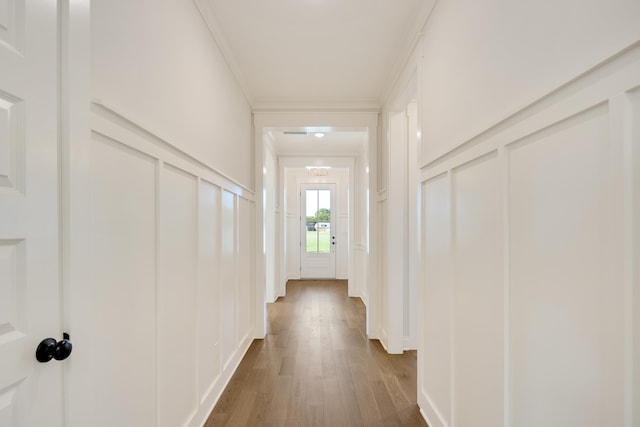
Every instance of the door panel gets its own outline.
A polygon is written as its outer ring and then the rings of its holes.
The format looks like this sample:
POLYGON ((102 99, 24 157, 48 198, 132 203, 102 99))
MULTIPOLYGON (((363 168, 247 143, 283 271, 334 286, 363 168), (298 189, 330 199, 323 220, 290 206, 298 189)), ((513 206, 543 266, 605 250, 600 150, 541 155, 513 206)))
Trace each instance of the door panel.
POLYGON ((335 247, 336 241, 334 212, 335 210, 335 184, 302 184, 301 189, 301 270, 301 278, 335 278, 335 247))
POLYGON ((57 2, 42 1, 0 0, 0 425, 15 427, 42 425, 57 426, 62 425, 61 363, 54 360, 44 365, 35 360, 35 348, 44 337, 61 338, 60 318, 58 193, 57 56, 57 2))

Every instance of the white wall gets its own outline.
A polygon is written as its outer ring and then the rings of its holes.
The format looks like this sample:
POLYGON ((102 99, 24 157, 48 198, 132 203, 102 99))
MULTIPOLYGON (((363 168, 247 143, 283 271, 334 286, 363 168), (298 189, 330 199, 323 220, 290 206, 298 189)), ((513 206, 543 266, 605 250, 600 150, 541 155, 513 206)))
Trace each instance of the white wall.
POLYGON ((192 2, 114 0, 92 3, 93 71, 90 148, 86 168, 88 193, 86 203, 88 254, 90 276, 74 290, 73 327, 77 352, 69 369, 85 373, 86 393, 75 393, 69 404, 73 408, 70 426, 201 426, 254 337, 255 225, 250 109, 192 2))
POLYGON ((638 189, 640 110, 638 91, 640 84, 640 5, 637 1, 583 2, 570 0, 526 3, 518 2, 453 0, 437 4, 425 28, 420 54, 424 58, 408 66, 419 68, 422 139, 421 200, 421 282, 422 342, 419 349, 418 402, 431 426, 636 426, 640 421, 639 319, 640 305, 638 208, 640 204, 638 189))
POLYGON ((638 40, 639 29, 640 3, 634 0, 590 1, 570 0, 555 1, 549 0, 522 3, 505 0, 489 0, 481 2, 466 0, 451 0, 437 4, 424 31, 423 65, 422 78, 424 102, 423 110, 424 132, 423 160, 431 160, 475 136, 546 94, 600 63, 638 40))
POLYGON ((158 136, 176 146, 218 172, 249 188, 253 188, 253 164, 248 160, 252 157, 251 116, 250 107, 218 48, 193 1, 179 2, 164 0, 140 0, 132 1, 116 0, 92 2, 92 73, 93 97, 129 119, 144 126, 158 136))

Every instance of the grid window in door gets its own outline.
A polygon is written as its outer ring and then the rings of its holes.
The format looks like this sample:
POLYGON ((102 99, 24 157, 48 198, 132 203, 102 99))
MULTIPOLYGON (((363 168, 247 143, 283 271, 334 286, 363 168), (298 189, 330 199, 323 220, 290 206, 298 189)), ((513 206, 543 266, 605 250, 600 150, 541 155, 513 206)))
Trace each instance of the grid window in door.
POLYGON ((329 253, 331 245, 331 190, 322 190, 314 189, 312 190, 306 190, 306 253, 329 253))

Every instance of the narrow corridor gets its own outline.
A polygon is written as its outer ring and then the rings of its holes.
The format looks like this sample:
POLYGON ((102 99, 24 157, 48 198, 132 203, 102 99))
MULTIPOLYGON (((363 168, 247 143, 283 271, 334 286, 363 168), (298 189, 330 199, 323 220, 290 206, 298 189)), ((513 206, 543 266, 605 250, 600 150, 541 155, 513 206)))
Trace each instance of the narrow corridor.
POLYGON ((268 333, 266 339, 254 341, 204 427, 228 426, 426 426, 416 404, 416 352, 406 352, 402 355, 388 355, 377 341, 368 341, 365 332, 365 307, 358 298, 347 298, 347 281, 288 281, 287 296, 268 306, 268 333))

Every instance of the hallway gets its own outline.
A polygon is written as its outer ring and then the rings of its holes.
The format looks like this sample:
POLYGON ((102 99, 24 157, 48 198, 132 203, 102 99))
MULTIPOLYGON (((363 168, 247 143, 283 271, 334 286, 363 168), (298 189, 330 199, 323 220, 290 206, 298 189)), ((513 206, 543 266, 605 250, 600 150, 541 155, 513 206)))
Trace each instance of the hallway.
POLYGON ((254 341, 221 397, 205 426, 386 426, 427 426, 420 416, 416 401, 416 352, 407 352, 403 355, 388 355, 377 341, 367 341, 365 333, 365 307, 359 299, 347 297, 347 281, 288 281, 287 296, 268 306, 268 332, 265 339, 254 341))

